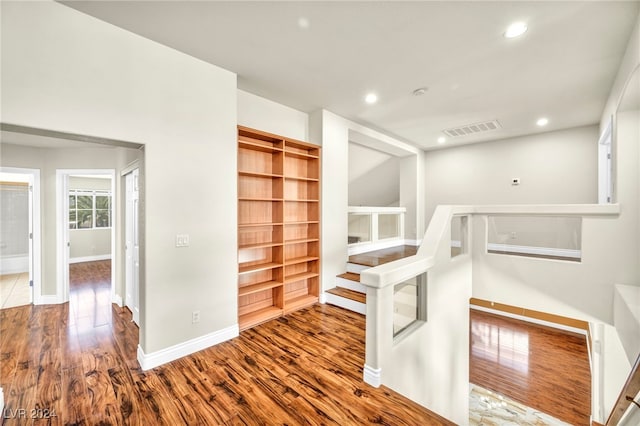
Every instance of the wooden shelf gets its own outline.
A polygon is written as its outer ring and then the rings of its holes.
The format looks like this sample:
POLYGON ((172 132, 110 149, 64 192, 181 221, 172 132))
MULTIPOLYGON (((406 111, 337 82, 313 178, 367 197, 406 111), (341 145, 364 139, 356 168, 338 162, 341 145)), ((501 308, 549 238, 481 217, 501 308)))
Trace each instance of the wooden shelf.
POLYGON ((257 172, 245 171, 240 171, 238 172, 240 176, 260 177, 269 178, 281 178, 284 176, 281 174, 274 174, 257 172))
POLYGON ((319 276, 319 274, 314 272, 303 272, 305 273, 293 274, 295 275, 286 276, 284 282, 287 283, 299 281, 304 280, 309 278, 313 278, 319 276))
POLYGON ((317 178, 310 178, 308 177, 296 176, 287 175, 283 178, 290 180, 296 180, 314 182, 319 182, 319 179, 317 178))
POLYGON ((302 257, 293 258, 286 260, 285 260, 284 264, 286 265, 290 265, 302 263, 311 261, 315 261, 319 259, 318 257, 312 256, 304 256, 302 257))
POLYGON ((281 202, 285 200, 281 198, 270 198, 252 197, 239 197, 238 200, 241 201, 258 201, 277 202, 281 202))
POLYGON ((243 330, 278 317, 283 314, 283 309, 276 307, 271 306, 264 308, 239 316, 239 326, 240 330, 243 330))
POLYGON ((281 246, 284 244, 281 242, 265 242, 263 243, 247 244, 238 246, 239 250, 246 250, 272 247, 281 246))
POLYGON ((268 282, 263 282, 255 284, 244 286, 239 288, 239 293, 238 291, 239 296, 244 296, 258 292, 274 288, 283 285, 283 282, 273 281, 266 281, 268 282))
POLYGON ((239 274, 243 274, 267 270, 276 268, 282 266, 282 263, 268 262, 267 263, 263 263, 245 266, 239 266, 239 274))
POLYGON ((304 296, 299 296, 291 299, 285 300, 285 314, 298 310, 305 307, 310 306, 318 302, 318 296, 310 295, 306 295, 304 296))
POLYGON ((320 240, 317 238, 304 238, 302 239, 286 240, 284 244, 288 244, 286 245, 293 244, 298 244, 302 243, 315 242, 320 240))
POLYGON ((242 228, 247 227, 257 227, 272 226, 283 225, 283 223, 281 222, 259 222, 255 223, 244 223, 237 225, 242 228))
POLYGON ((286 151, 285 150, 285 155, 294 157, 302 159, 318 159, 319 157, 318 155, 308 154, 298 152, 286 151))
POLYGON ((238 125, 238 316, 241 331, 245 329, 317 302, 319 294, 320 278, 319 238, 320 233, 320 146, 244 127, 238 125))
POLYGON ((249 149, 251 149, 262 152, 283 152, 282 148, 260 144, 251 139, 248 139, 240 137, 239 140, 239 147, 249 149))

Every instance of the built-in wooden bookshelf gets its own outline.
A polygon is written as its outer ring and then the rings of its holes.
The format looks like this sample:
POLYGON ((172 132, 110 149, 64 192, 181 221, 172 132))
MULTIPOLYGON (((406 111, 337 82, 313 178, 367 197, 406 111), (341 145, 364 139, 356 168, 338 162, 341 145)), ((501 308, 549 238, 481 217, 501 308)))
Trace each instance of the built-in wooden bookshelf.
POLYGON ((242 330, 317 302, 320 282, 320 148, 312 144, 244 127, 238 125, 238 255, 239 269, 238 290, 239 326, 242 330))

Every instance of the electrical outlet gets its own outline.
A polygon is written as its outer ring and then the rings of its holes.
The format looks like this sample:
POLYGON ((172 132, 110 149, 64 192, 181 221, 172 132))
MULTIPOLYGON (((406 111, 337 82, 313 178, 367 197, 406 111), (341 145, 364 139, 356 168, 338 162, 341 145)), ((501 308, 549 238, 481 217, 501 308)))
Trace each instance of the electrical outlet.
POLYGON ((193 311, 192 314, 192 323, 194 324, 200 322, 200 311, 193 311))
POLYGON ((520 185, 520 178, 512 178, 512 185, 516 186, 519 185, 520 185))

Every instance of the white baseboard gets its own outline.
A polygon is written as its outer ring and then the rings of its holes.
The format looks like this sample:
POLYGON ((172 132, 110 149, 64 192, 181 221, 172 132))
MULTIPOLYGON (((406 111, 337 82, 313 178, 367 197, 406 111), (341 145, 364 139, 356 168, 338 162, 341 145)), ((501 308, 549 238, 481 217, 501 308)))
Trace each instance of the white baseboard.
POLYGON ((378 241, 374 243, 361 243, 354 245, 348 247, 348 255, 353 255, 387 248, 405 245, 406 240, 402 239, 392 239, 390 240, 386 240, 378 241))
POLYGON ((409 239, 405 239, 404 241, 404 245, 416 246, 420 246, 422 241, 421 239, 413 240, 409 239))
POLYGON ((25 256, 5 256, 0 259, 0 275, 16 274, 20 273, 24 273, 29 271, 29 256, 27 255, 25 256))
POLYGON ((341 307, 348 310, 364 315, 366 315, 366 304, 365 304, 348 299, 329 293, 325 293, 326 303, 341 307))
POLYGON ((64 301, 59 298, 58 295, 39 295, 41 296, 34 297, 34 305, 38 305, 59 304, 64 303, 64 301))
POLYGON ((381 368, 376 369, 369 366, 369 365, 365 364, 363 370, 363 378, 364 382, 376 388, 380 387, 381 383, 381 368))
POLYGON ((86 256, 82 257, 70 258, 69 261, 70 264, 75 263, 89 262, 93 261, 110 260, 111 258, 111 254, 105 254, 107 255, 102 255, 86 256))
POLYGON ((137 358, 140 365, 143 370, 148 370, 199 351, 239 336, 239 326, 236 324, 229 327, 190 340, 161 350, 146 354, 140 345, 138 345, 137 358))
POLYGON ((114 294, 113 293, 111 302, 121 307, 123 307, 123 299, 120 295, 114 294))
POLYGON ((542 247, 523 246, 506 244, 488 243, 487 248, 488 250, 499 251, 522 254, 526 254, 550 256, 565 257, 579 259, 581 258, 581 250, 566 249, 542 247))
POLYGON ((326 304, 326 296, 324 292, 322 292, 319 296, 319 303, 324 304, 326 304))
POLYGON ((499 310, 488 308, 483 306, 471 305, 470 304, 470 308, 476 310, 491 313, 496 315, 515 319, 528 322, 535 324, 557 329, 571 332, 587 336, 587 330, 582 329, 538 319, 515 314, 499 310))

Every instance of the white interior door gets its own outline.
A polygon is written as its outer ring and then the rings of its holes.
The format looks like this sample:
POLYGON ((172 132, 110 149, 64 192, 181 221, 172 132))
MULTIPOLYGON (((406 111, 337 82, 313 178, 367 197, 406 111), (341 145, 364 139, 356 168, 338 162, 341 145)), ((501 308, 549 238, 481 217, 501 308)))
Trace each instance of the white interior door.
POLYGON ((34 194, 34 187, 33 176, 29 175, 28 200, 28 236, 29 240, 28 242, 29 264, 29 275, 30 297, 30 302, 33 303, 34 299, 34 273, 35 269, 34 250, 34 202, 33 198, 34 194))
POLYGON ((139 210, 138 206, 139 200, 139 170, 137 168, 125 176, 126 195, 125 218, 125 254, 126 258, 125 267, 125 305, 132 311, 132 318, 135 323, 139 325, 139 231, 138 233, 139 223, 138 216, 139 210))

